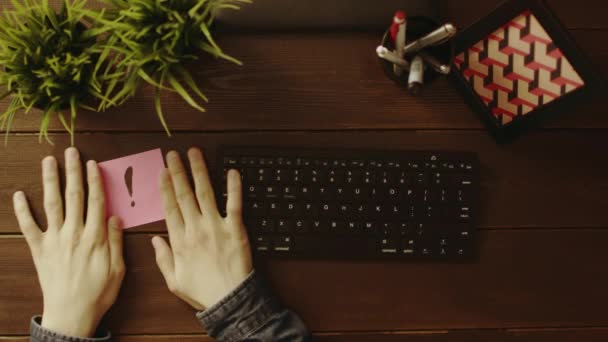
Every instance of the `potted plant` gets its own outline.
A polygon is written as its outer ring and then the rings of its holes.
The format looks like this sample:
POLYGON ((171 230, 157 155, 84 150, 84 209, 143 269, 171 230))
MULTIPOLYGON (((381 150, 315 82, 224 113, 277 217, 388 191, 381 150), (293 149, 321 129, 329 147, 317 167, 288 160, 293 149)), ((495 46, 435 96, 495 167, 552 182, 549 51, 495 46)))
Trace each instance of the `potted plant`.
POLYGON ((213 39, 210 31, 216 11, 222 9, 239 9, 239 3, 249 3, 251 0, 105 0, 110 6, 107 11, 97 13, 90 10, 89 15, 111 33, 105 41, 101 61, 111 61, 103 67, 100 61, 96 68, 103 77, 110 78, 99 109, 103 110, 108 106, 121 104, 134 94, 143 82, 151 84, 156 90, 154 102, 157 115, 169 136, 170 132, 164 119, 160 97, 162 90, 176 92, 191 106, 200 111, 205 111, 199 102, 208 100, 196 84, 188 70, 184 67, 185 63, 198 60, 201 52, 241 65, 239 61, 225 54, 213 39), (108 75, 121 75, 112 78, 108 75), (190 92, 196 95, 191 97, 190 92))
POLYGON ((46 0, 38 2, 33 0, 12 1, 14 9, 5 11, 0 19, 0 90, 0 99, 10 98, 7 109, 0 116, 0 129, 5 129, 7 138, 16 114, 20 111, 27 113, 33 108, 41 109, 41 121, 39 139, 45 138, 51 144, 48 134, 48 127, 52 117, 57 117, 64 127, 70 133, 72 146, 74 142, 74 127, 78 109, 82 108, 94 110, 91 104, 93 98, 111 104, 104 96, 104 79, 95 74, 95 66, 104 63, 99 53, 102 49, 99 37, 106 29, 92 26, 85 19, 85 8, 86 0, 64 0, 59 11, 52 9, 46 0))

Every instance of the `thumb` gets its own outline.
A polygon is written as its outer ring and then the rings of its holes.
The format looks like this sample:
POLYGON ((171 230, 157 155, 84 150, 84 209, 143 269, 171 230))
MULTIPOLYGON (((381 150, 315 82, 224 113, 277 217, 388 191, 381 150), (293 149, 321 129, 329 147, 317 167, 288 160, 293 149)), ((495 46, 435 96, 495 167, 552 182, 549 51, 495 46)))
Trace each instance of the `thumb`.
POLYGON ((168 288, 171 292, 175 292, 174 258, 171 249, 163 237, 157 236, 152 237, 152 244, 154 248, 155 252, 156 261, 161 273, 164 278, 168 288))
POLYGON ((112 265, 112 269, 119 274, 123 274, 125 268, 123 254, 123 233, 120 220, 118 217, 114 216, 109 218, 108 223, 108 231, 107 235, 110 252, 110 257, 112 265))

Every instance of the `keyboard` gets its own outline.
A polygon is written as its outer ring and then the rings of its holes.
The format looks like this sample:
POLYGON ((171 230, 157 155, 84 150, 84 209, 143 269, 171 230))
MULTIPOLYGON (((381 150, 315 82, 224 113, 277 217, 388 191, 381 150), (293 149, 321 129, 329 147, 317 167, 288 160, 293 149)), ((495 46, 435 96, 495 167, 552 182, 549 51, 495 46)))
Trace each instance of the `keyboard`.
POLYGON ((323 149, 244 147, 227 146, 219 148, 218 189, 218 205, 225 215, 226 187, 226 174, 229 169, 239 169, 243 180, 243 215, 252 250, 256 256, 280 257, 346 259, 421 259, 455 261, 469 259, 477 255, 475 220, 479 184, 477 155, 468 152, 424 151, 329 150, 323 149))

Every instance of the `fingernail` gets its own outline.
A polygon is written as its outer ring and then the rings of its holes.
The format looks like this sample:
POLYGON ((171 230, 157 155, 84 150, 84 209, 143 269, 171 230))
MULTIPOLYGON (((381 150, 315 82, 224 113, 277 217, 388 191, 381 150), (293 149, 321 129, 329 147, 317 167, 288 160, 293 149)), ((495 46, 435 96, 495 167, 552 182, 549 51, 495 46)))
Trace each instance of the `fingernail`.
POLYGON ((25 195, 23 191, 16 191, 14 194, 14 198, 18 200, 23 200, 25 197, 25 195))
POLYGON ((167 159, 170 160, 175 160, 175 159, 179 158, 179 156, 177 152, 175 151, 169 151, 167 154, 167 159))
POLYGON ((196 153, 200 154, 200 150, 199 149, 195 147, 191 147, 188 151, 188 152, 190 155, 193 154, 198 154, 196 153))
POLYGON ((49 167, 51 167, 55 166, 56 162, 56 159, 52 156, 48 156, 43 159, 43 165, 45 165, 49 167))
POLYGON ((155 237, 152 237, 151 242, 154 248, 156 249, 157 247, 157 242, 158 244, 156 237, 157 239, 157 236, 153 236, 155 237))
POLYGON ((109 220, 109 224, 114 228, 117 229, 121 229, 120 223, 121 225, 120 218, 116 216, 111 216, 109 220))
POLYGON ((78 150, 74 147, 70 147, 66 149, 66 156, 72 158, 79 158, 79 154, 78 150))
POLYGON ((162 168, 160 174, 160 178, 161 180, 164 179, 169 176, 169 172, 167 168, 162 168))
POLYGON ((97 164, 96 161, 92 160, 90 160, 87 162, 87 166, 92 169, 96 167, 97 164))

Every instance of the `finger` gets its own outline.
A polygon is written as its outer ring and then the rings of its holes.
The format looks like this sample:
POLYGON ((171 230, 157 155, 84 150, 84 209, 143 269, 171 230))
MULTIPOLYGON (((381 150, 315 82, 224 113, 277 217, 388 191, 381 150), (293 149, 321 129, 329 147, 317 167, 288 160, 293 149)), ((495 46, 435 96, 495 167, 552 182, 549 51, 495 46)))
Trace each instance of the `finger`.
POLYGON ((124 273, 125 265, 124 267, 123 248, 123 232, 119 217, 113 216, 108 219, 107 226, 107 232, 109 248, 110 252, 111 268, 115 273, 122 274, 124 273))
POLYGON ((166 221, 170 239, 175 239, 177 236, 182 234, 184 229, 184 223, 182 215, 176 199, 171 177, 168 170, 164 169, 161 173, 160 180, 160 189, 166 221))
POLYGON ((213 213, 217 213, 217 208, 212 185, 210 181, 207 167, 204 159, 201 150, 197 148, 192 148, 188 151, 188 155, 190 163, 195 186, 196 196, 201 210, 204 214, 213 213))
POLYGON ((59 176, 57 162, 53 156, 48 156, 42 160, 42 175, 44 198, 43 200, 45 213, 47 219, 48 229, 59 229, 63 223, 63 202, 61 197, 59 176))
POLYGON ((160 271, 164 278, 168 288, 171 292, 175 292, 175 281, 174 260, 172 251, 165 240, 159 236, 152 237, 152 244, 154 248, 156 261, 160 271))
POLYGON ((87 209, 86 224, 87 234, 92 234, 95 241, 102 242, 106 240, 107 236, 107 231, 105 225, 105 218, 106 212, 105 201, 105 197, 101 175, 97 163, 94 161, 87 161, 87 178, 89 193, 88 191, 87 209))
POLYGON ((14 211, 20 228, 33 254, 37 250, 38 244, 42 236, 42 234, 32 215, 25 194, 21 191, 17 191, 13 197, 13 201, 14 211))
POLYGON ((240 175, 238 171, 233 169, 229 170, 227 178, 227 195, 226 210, 227 216, 230 220, 241 221, 242 219, 242 184, 240 175))
POLYGON ((65 195, 66 205, 66 215, 65 219, 67 226, 73 229, 82 227, 83 219, 84 195, 82 175, 79 153, 77 149, 73 147, 71 147, 65 150, 66 170, 66 191, 65 195))
POLYGON ((178 154, 174 151, 170 151, 167 155, 167 161, 177 202, 181 211, 182 215, 185 220, 197 218, 200 214, 200 211, 188 180, 184 166, 178 154))

